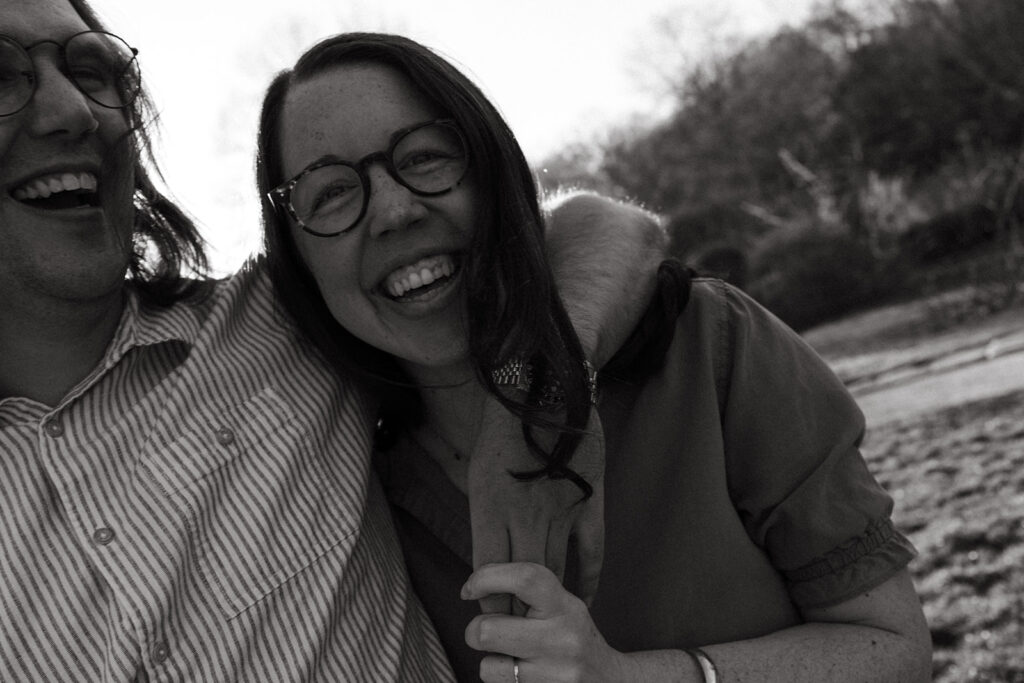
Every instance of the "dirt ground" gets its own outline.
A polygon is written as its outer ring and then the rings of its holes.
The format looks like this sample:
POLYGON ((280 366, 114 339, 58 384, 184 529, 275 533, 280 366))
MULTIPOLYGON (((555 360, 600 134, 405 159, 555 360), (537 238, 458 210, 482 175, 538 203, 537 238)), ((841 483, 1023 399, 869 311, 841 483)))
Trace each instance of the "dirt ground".
MULTIPOLYGON (((934 644, 934 680, 940 683, 971 681, 1024 683, 1024 375, 1010 392, 1004 382, 981 400, 974 393, 963 403, 954 396, 938 409, 921 397, 923 410, 894 413, 895 418, 871 420, 863 451, 874 473, 895 498, 894 519, 920 552, 910 567, 923 602, 934 644)), ((1024 330, 1024 309, 1005 310, 995 315, 959 320, 943 317, 945 303, 929 301, 871 312, 804 334, 858 395, 884 401, 887 381, 904 391, 890 395, 906 402, 908 382, 922 381, 912 373, 924 375, 931 393, 944 374, 943 359, 964 358, 970 363, 974 349, 983 353, 972 362, 985 363, 985 349, 1024 330)))
POLYGON ((1024 390, 883 425, 870 431, 863 449, 870 467, 895 499, 894 518, 899 528, 909 535, 920 554, 911 566, 931 630, 934 648, 934 678, 940 682, 982 681, 1024 683, 1024 390))

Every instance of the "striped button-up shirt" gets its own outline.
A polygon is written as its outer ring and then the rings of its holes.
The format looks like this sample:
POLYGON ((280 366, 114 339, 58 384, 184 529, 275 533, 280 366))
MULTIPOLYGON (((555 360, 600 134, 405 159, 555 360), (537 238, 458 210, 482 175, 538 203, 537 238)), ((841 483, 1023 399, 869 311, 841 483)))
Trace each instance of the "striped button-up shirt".
POLYGON ((369 471, 370 423, 363 395, 336 380, 275 312, 269 282, 260 264, 214 286, 210 295, 164 309, 146 307, 131 293, 115 336, 99 366, 55 407, 12 396, 0 402, 0 681, 444 681, 452 676, 432 628, 408 586, 403 561, 379 486, 369 471))

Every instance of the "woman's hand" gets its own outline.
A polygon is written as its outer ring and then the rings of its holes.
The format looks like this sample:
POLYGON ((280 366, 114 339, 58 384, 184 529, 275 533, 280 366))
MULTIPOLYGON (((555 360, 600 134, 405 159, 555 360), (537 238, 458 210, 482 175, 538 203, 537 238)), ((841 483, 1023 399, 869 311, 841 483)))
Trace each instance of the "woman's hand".
POLYGON ((555 575, 545 567, 530 563, 489 564, 474 572, 463 587, 461 597, 470 600, 496 594, 511 594, 527 605, 526 615, 521 617, 498 614, 484 614, 472 619, 466 630, 466 642, 472 648, 493 653, 482 659, 480 675, 485 683, 511 683, 513 679, 513 656, 519 664, 519 680, 525 683, 541 683, 547 681, 620 681, 637 680, 629 674, 630 658, 608 646, 594 624, 586 605, 562 586, 555 575))
MULTIPOLYGON (((577 575, 570 578, 569 585, 575 585, 581 597, 589 601, 596 592, 602 563, 604 538, 603 507, 604 440, 602 427, 596 410, 592 410, 586 433, 569 465, 593 487, 593 495, 586 502, 579 502, 583 493, 570 480, 552 480, 545 477, 531 482, 520 482, 508 475, 509 471, 528 471, 538 468, 538 462, 525 445, 520 421, 491 396, 486 399, 477 446, 471 456, 468 480, 472 535, 473 565, 478 568, 491 563, 532 562, 547 565, 559 579, 563 579, 572 536, 575 540, 577 575)), ((482 612, 511 613, 508 595, 491 595, 480 601, 482 612)))

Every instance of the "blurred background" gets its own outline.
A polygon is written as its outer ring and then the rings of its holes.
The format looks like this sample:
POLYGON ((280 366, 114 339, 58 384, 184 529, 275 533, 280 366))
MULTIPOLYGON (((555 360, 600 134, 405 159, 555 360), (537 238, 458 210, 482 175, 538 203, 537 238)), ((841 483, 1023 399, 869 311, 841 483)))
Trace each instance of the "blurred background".
POLYGON ((936 681, 1024 681, 1024 152, 1024 0, 518 0, 375 0, 179 0, 143 8, 131 0, 94 0, 103 16, 141 52, 143 72, 158 101, 164 134, 159 154, 173 195, 194 213, 211 243, 216 271, 229 274, 260 244, 252 165, 258 104, 269 78, 319 37, 346 29, 402 32, 440 50, 474 78, 504 111, 546 189, 569 184, 642 203, 665 217, 674 256, 745 289, 796 330, 828 361, 858 399, 869 421, 863 449, 872 469, 895 497, 895 519, 921 551, 912 568, 933 633, 936 681))
POLYGON ((568 149, 597 146, 614 130, 645 127, 666 119, 678 106, 677 79, 741 41, 762 38, 785 25, 800 25, 811 13, 812 0, 727 0, 713 4, 702 0, 520 0, 296 0, 188 0, 140 5, 136 0, 94 0, 102 15, 139 51, 143 75, 158 104, 164 139, 158 150, 169 188, 203 225, 219 273, 231 273, 258 246, 259 222, 252 167, 258 109, 265 88, 274 74, 289 65, 320 37, 347 30, 376 30, 402 33, 433 47, 471 76, 503 112, 535 167, 568 149))

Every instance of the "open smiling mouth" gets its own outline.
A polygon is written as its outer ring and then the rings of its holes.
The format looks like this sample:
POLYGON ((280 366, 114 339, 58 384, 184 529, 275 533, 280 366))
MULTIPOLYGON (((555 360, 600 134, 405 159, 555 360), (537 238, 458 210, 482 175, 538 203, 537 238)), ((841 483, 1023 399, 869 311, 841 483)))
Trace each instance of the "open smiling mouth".
POLYGON ((86 172, 71 173, 69 172, 38 177, 12 190, 10 194, 14 199, 31 207, 49 210, 60 210, 99 207, 99 200, 96 175, 86 172))
POLYGON ((453 254, 438 254, 420 260, 414 263, 397 269, 387 276, 380 285, 380 289, 387 297, 400 302, 416 300, 446 286, 456 278, 460 271, 460 264, 457 256, 453 254))

